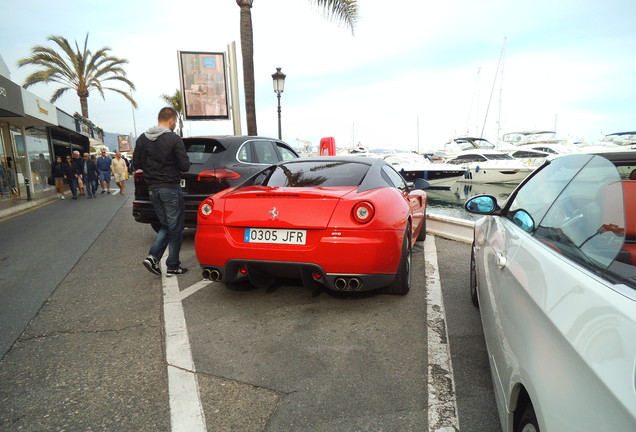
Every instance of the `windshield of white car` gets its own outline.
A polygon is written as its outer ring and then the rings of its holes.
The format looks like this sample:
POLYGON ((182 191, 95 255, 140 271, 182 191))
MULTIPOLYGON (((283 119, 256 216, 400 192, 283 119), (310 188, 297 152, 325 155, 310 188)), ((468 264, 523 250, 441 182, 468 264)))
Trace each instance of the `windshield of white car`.
POLYGON ((632 180, 632 171, 636 172, 636 157, 629 161, 613 161, 611 156, 604 157, 596 155, 583 154, 557 158, 531 178, 516 194, 506 211, 509 218, 522 208, 537 222, 532 233, 536 239, 568 258, 615 283, 622 283, 636 288, 636 236, 632 202, 636 197, 636 180, 632 180))

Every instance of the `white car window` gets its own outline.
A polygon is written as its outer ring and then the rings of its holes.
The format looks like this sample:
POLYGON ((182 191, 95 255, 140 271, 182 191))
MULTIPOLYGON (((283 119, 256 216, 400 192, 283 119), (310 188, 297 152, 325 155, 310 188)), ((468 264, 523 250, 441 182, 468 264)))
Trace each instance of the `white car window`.
MULTIPOLYGON (((514 198, 507 216, 513 219, 517 210, 521 209, 529 213, 534 222, 532 234, 535 238, 568 258, 601 275, 608 276, 607 271, 621 255, 626 243, 626 226, 623 194, 624 186, 616 166, 601 156, 582 155, 574 158, 557 159, 531 179, 514 198)), ((632 265, 631 260, 627 258, 623 264, 632 265)), ((622 276, 627 279, 627 272, 622 276)))
POLYGON ((569 182, 591 157, 590 155, 575 156, 577 157, 554 160, 546 167, 534 175, 515 195, 509 210, 511 220, 513 215, 511 212, 522 209, 529 213, 535 222, 535 228, 543 218, 550 207, 569 182))

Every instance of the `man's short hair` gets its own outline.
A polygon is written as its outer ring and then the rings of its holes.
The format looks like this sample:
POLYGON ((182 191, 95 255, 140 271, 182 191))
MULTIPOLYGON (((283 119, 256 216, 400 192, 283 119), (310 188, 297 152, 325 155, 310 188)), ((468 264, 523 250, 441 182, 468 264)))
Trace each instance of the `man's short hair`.
POLYGON ((81 153, 77 150, 75 150, 74 149, 73 154, 75 154, 79 155, 81 153))
POLYGON ((170 107, 165 107, 160 110, 160 111, 158 115, 158 121, 163 123, 168 121, 172 119, 176 119, 178 116, 177 111, 170 107))

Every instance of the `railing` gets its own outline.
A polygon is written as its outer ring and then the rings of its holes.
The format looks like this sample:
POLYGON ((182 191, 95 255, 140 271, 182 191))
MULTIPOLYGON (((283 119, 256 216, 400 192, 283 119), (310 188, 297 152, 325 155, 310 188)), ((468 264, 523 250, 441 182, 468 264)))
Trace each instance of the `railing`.
POLYGON ((427 233, 457 241, 468 243, 472 243, 473 239, 474 222, 452 217, 427 213, 427 233))

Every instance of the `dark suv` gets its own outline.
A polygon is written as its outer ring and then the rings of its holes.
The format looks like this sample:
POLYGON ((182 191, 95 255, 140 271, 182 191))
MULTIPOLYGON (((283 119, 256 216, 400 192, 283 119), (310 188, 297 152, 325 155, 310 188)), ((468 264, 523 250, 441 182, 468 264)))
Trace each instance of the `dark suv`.
MULTIPOLYGON (((181 175, 181 186, 184 194, 185 208, 185 226, 196 227, 198 206, 205 198, 226 188, 235 186, 267 166, 299 157, 297 153, 287 144, 276 139, 247 136, 222 136, 220 137, 198 137, 184 138, 184 142, 191 164, 189 171, 181 175)), ((132 214, 137 222, 150 223, 155 231, 159 230, 160 224, 153 208, 143 176, 143 170, 137 170, 134 175, 135 183, 135 196, 132 214)))

